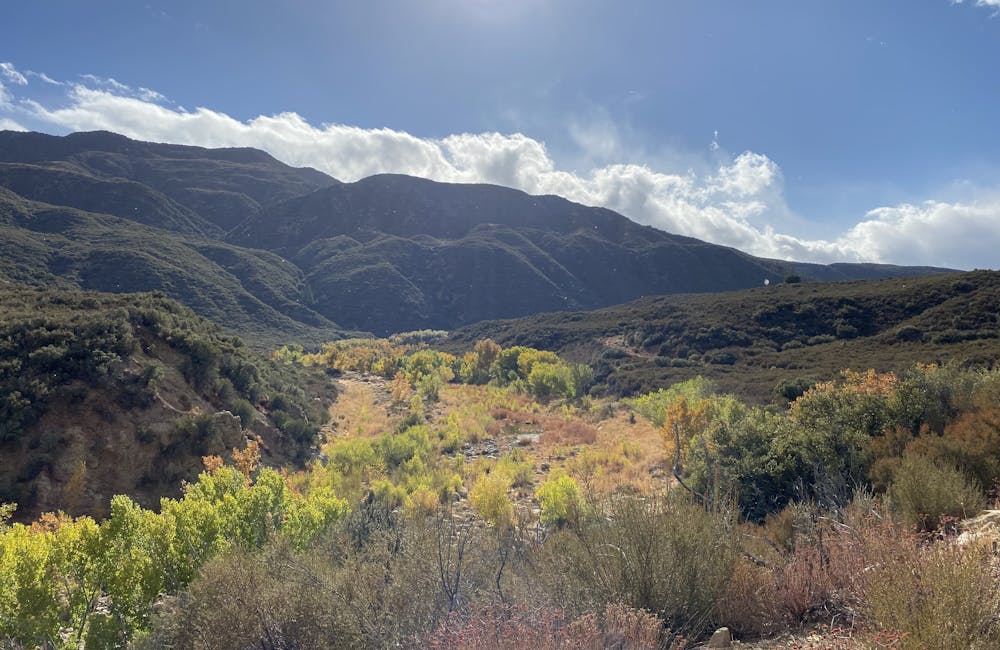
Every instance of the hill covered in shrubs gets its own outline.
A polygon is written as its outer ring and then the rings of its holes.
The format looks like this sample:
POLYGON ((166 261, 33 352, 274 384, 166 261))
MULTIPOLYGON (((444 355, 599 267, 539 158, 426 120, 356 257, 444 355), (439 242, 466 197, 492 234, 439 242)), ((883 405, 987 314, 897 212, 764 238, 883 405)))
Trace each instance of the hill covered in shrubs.
POLYGON ((630 303, 590 312, 557 312, 504 321, 485 322, 454 330, 442 345, 447 349, 460 349, 488 336, 503 345, 525 345, 554 351, 593 366, 599 389, 617 395, 634 395, 698 376, 709 377, 725 390, 759 402, 789 401, 815 381, 832 379, 845 367, 903 370, 918 362, 948 361, 990 365, 1000 357, 1000 324, 996 310, 1000 302, 1000 273, 993 271, 974 272, 857 282, 787 283, 737 292, 649 297, 630 303))
POLYGON ((240 340, 161 294, 116 295, 0 286, 0 490, 0 500, 19 503, 18 518, 29 518, 56 508, 72 514, 106 514, 111 495, 129 494, 145 505, 154 505, 163 494, 177 494, 182 480, 192 480, 200 470, 202 456, 223 453, 259 439, 265 459, 274 464, 301 464, 309 455, 315 434, 326 417, 324 406, 313 398, 329 400, 333 391, 319 375, 271 361, 250 350, 240 340))

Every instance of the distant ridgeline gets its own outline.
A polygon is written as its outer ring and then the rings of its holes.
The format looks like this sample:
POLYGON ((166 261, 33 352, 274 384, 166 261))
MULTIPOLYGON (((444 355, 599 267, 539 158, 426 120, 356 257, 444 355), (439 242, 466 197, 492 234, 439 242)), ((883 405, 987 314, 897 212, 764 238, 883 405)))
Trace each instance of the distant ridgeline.
POLYGON ((448 329, 486 319, 523 316, 546 311, 595 309, 649 295, 746 289, 797 274, 808 280, 848 280, 931 273, 939 269, 850 264, 811 265, 756 258, 739 251, 639 225, 610 210, 582 206, 554 196, 534 196, 498 186, 445 184, 405 176, 379 175, 346 185, 313 169, 292 168, 254 149, 215 149, 140 142, 104 131, 61 136, 0 131, 0 279, 41 286, 120 292, 162 291, 262 348, 295 340, 309 345, 342 337, 346 330, 386 333, 428 328, 448 329))
POLYGON ((551 350, 594 366, 598 390, 629 396, 700 376, 713 378, 722 390, 759 402, 792 400, 797 389, 835 376, 842 368, 900 370, 912 367, 914 363, 955 362, 989 366, 1000 360, 1000 271, 970 272, 864 282, 784 284, 731 293, 654 297, 596 311, 541 314, 513 320, 485 322, 455 330, 443 347, 461 351, 477 340, 489 337, 503 345, 523 345, 551 350))
POLYGON ((193 480, 203 468, 202 456, 223 455, 256 440, 268 465, 301 464, 309 453, 333 392, 324 377, 300 367, 267 360, 189 309, 159 294, 123 295, 48 290, 26 287, 0 287, 0 502, 18 502, 17 519, 28 520, 44 511, 59 509, 72 514, 104 515, 113 494, 128 494, 149 507, 157 504, 160 496, 179 493, 182 480, 193 480))

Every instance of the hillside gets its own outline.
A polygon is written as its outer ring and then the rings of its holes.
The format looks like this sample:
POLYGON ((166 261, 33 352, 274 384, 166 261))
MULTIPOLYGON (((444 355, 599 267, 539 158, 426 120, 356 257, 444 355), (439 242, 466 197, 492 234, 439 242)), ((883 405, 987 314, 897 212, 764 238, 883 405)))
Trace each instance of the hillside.
POLYGON ((1000 272, 974 272, 860 282, 783 284, 737 292, 653 297, 597 311, 551 313, 513 320, 486 322, 453 331, 445 347, 460 350, 487 336, 504 345, 525 345, 555 351, 592 364, 604 389, 616 394, 631 395, 702 375, 716 380, 722 389, 765 403, 777 399, 776 388, 783 382, 805 386, 817 380, 831 378, 844 367, 897 370, 921 363, 950 360, 995 363, 1000 357, 997 307, 1000 303, 1000 272))
MULTIPOLYGON (((98 178, 113 180, 123 179, 144 185, 190 210, 223 231, 230 229, 266 204, 300 195, 338 181, 311 168, 293 168, 278 161, 263 151, 247 148, 229 148, 217 149, 136 141, 117 134, 102 131, 74 133, 63 137, 44 134, 3 131, 0 135, 0 162, 33 164, 43 166, 56 161, 65 161, 98 178)), ((49 197, 37 197, 41 201, 56 203, 49 197)))
POLYGON ((594 309, 647 295, 735 290, 778 282, 791 273, 826 281, 933 273, 938 269, 849 264, 825 266, 760 259, 733 249, 641 226, 612 211, 579 205, 554 196, 534 196, 498 186, 446 184, 399 175, 380 175, 345 184, 312 169, 287 167, 266 153, 251 149, 216 149, 140 142, 107 132, 77 133, 63 137, 0 131, 0 279, 37 285, 119 292, 160 290, 263 348, 293 340, 313 344, 342 336, 345 329, 387 333, 426 328, 452 328, 483 320, 527 315, 545 311, 594 309))
POLYGON ((309 290, 300 271, 274 254, 230 246, 216 240, 187 236, 107 215, 30 201, 0 187, 0 280, 50 287, 118 292, 162 291, 194 309, 200 314, 235 331, 254 338, 257 345, 273 345, 291 338, 316 342, 338 337, 342 331, 333 323, 306 307, 309 290))
MULTIPOLYGON (((757 258, 733 249, 667 233, 640 225, 610 210, 583 206, 555 196, 532 196, 520 191, 496 186, 447 184, 399 175, 378 175, 354 183, 334 185, 273 205, 252 217, 228 235, 233 244, 269 248, 294 261, 305 272, 321 313, 337 312, 336 320, 348 327, 381 333, 424 328, 445 329, 482 320, 552 310, 593 309, 646 295, 734 290, 782 280, 788 273, 801 272, 850 279, 900 272, 900 268, 843 264, 835 270, 819 265, 794 266, 784 262, 757 258)), ((933 270, 908 268, 901 272, 915 275, 933 270)))
POLYGON ((0 287, 0 471, 0 502, 18 502, 18 517, 27 521, 46 511, 60 509, 72 514, 102 515, 114 494, 128 494, 144 505, 155 506, 161 496, 178 493, 182 480, 193 480, 202 468, 202 456, 227 453, 259 435, 265 463, 274 465, 301 464, 311 452, 314 435, 326 414, 322 406, 334 393, 322 375, 278 365, 246 349, 240 340, 222 334, 218 327, 161 294, 121 295, 0 287))

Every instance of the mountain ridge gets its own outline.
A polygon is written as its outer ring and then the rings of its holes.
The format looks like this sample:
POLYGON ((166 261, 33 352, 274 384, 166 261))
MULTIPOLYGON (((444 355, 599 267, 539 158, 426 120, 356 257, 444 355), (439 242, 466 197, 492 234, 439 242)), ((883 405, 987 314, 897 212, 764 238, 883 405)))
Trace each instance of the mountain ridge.
POLYGON ((819 279, 850 279, 939 272, 944 269, 843 264, 827 266, 758 258, 741 251, 643 226, 614 211, 495 185, 442 183, 398 174, 380 174, 346 184, 310 168, 294 168, 257 149, 219 149, 141 142, 103 131, 60 136, 4 131, 0 137, 0 214, 22 214, 21 219, 0 219, 0 243, 9 254, 2 276, 10 281, 116 291, 161 290, 263 345, 289 338, 312 343, 352 330, 383 334, 416 329, 450 329, 480 321, 557 310, 591 310, 649 295, 745 289, 796 274, 819 279))

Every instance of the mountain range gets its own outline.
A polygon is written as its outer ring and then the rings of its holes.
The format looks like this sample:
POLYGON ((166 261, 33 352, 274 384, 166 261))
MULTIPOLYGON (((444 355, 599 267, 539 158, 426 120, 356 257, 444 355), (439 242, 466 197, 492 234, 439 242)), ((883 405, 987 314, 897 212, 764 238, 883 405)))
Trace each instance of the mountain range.
POLYGON ((378 334, 419 329, 449 329, 483 320, 523 316, 540 312, 596 309, 650 295, 737 290, 778 282, 792 273, 813 280, 854 280, 934 273, 942 269, 863 264, 816 265, 758 258, 739 251, 640 225, 613 211, 492 185, 442 183, 400 175, 378 175, 345 184, 314 169, 289 167, 262 151, 244 148, 213 149, 136 141, 108 132, 75 133, 66 136, 0 131, 0 279, 23 284, 120 292, 159 290, 261 346, 293 340, 311 344, 361 330, 378 334))

